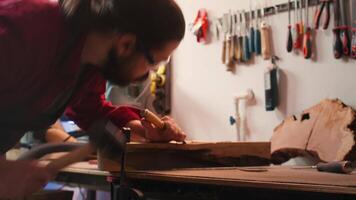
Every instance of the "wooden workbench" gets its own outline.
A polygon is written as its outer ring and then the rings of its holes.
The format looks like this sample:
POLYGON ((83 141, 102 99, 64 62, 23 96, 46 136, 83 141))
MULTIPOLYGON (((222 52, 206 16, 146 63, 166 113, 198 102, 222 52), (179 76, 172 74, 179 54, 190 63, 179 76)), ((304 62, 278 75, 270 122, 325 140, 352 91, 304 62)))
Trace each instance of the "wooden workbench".
MULTIPOLYGON (((356 171, 349 175, 318 172, 313 169, 294 169, 290 167, 272 166, 274 167, 222 168, 190 169, 147 171, 129 171, 127 175, 132 186, 139 189, 149 196, 164 199, 219 199, 226 198, 232 195, 247 195, 256 199, 284 199, 287 197, 290 199, 344 199, 356 199, 356 171)), ((116 177, 119 175, 97 170, 95 165, 89 165, 84 163, 80 163, 62 170, 56 180, 62 182, 75 183, 93 189, 110 190, 110 186, 106 180, 108 176, 116 177)))

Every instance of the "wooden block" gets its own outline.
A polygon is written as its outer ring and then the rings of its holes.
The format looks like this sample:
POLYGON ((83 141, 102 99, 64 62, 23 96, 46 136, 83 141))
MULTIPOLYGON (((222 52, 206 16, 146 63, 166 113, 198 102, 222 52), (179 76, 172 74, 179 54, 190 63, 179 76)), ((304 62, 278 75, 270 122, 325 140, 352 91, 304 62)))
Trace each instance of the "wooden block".
POLYGON ((356 113, 352 108, 348 107, 339 100, 337 99, 333 100, 327 99, 314 106, 306 110, 299 116, 294 116, 286 118, 281 124, 274 129, 274 133, 271 139, 272 161, 274 163, 282 163, 294 157, 310 154, 321 161, 329 162, 332 161, 351 160, 352 161, 356 159, 356 147, 355 143, 356 129, 356 113))
MULTIPOLYGON (((167 169, 180 168, 203 167, 230 166, 240 166, 263 165, 269 164, 270 154, 270 142, 220 142, 216 143, 200 142, 188 142, 187 144, 169 143, 129 143, 127 146, 127 163, 126 167, 129 169, 167 169)), ((118 155, 118 159, 114 160, 109 160, 99 152, 98 155, 98 166, 100 170, 111 171, 119 171, 120 167, 119 163, 120 155, 118 155)))

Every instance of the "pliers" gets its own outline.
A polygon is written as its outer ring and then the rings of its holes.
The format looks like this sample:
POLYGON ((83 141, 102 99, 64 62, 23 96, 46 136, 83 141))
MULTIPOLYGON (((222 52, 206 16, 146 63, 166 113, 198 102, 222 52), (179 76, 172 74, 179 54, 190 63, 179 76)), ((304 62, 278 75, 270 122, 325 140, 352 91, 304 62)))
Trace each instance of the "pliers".
POLYGON ((321 16, 325 8, 326 11, 324 20, 323 29, 327 29, 329 25, 330 17, 330 8, 331 0, 321 0, 321 5, 319 9, 317 9, 314 20, 314 25, 315 29, 317 29, 319 28, 319 24, 321 16))

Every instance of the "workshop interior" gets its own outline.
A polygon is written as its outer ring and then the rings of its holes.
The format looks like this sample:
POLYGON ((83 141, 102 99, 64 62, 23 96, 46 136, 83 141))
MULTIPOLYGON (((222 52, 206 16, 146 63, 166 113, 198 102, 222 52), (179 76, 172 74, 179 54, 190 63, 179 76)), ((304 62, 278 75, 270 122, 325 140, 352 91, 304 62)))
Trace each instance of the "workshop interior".
MULTIPOLYGON (((132 129, 125 127, 119 130, 111 124, 106 124, 104 132, 95 127, 91 130, 107 136, 105 144, 115 146, 117 153, 113 155, 99 148, 93 151, 89 141, 91 137, 65 114, 55 123, 67 134, 43 136, 43 132, 29 131, 21 139, 19 143, 5 155, 11 160, 30 160, 35 159, 60 172, 43 189, 24 199, 123 200, 145 200, 254 199, 356 199, 356 0, 175 0, 181 9, 186 22, 185 37, 168 61, 153 69, 145 79, 122 87, 107 81, 105 98, 115 106, 132 107, 142 111, 141 116, 158 128, 165 129, 164 116, 170 116, 188 136, 184 141, 153 142, 142 140, 131 141, 132 129)), ((93 134, 97 141, 99 134, 93 134)))

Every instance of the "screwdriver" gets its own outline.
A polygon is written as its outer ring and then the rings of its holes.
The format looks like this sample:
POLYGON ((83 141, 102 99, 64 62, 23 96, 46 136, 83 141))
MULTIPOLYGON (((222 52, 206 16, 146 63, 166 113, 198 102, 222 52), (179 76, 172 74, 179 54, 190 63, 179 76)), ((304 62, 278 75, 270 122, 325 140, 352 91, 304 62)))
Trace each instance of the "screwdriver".
MULTIPOLYGON (((250 2, 250 10, 249 21, 250 31, 249 46, 250 53, 254 53, 255 52, 254 43, 255 31, 253 25, 253 13, 251 5, 251 0, 250 2)), ((256 19, 256 15, 255 13, 255 17, 256 19)))
POLYGON ((254 40, 255 48, 254 47, 256 55, 261 55, 261 33, 259 27, 259 14, 261 14, 259 8, 257 8, 257 2, 256 5, 256 17, 255 24, 256 22, 255 32, 255 36, 254 40))
POLYGON ((308 23, 309 18, 308 13, 309 7, 309 0, 306 0, 305 9, 305 23, 306 29, 304 34, 303 45, 303 52, 305 60, 310 58, 312 54, 311 39, 311 28, 309 26, 309 21, 308 23))
POLYGON ((291 52, 293 48, 293 40, 291 28, 291 20, 290 5, 290 0, 288 0, 288 18, 289 22, 288 27, 288 31, 287 44, 286 48, 287 46, 287 52, 291 52))
POLYGON ((339 2, 340 1, 336 0, 334 2, 334 22, 335 26, 333 30, 334 36, 333 50, 334 56, 337 59, 341 58, 341 57, 343 53, 343 46, 340 35, 341 32, 340 27, 340 13, 339 2))
POLYGON ((295 0, 295 20, 294 37, 294 41, 293 45, 294 49, 298 50, 301 46, 300 37, 301 36, 300 31, 301 27, 299 23, 298 6, 298 0, 295 0))
POLYGON ((352 173, 353 169, 352 165, 350 161, 336 161, 332 162, 325 162, 327 163, 321 162, 316 165, 312 166, 308 166, 304 167, 305 166, 299 167, 293 167, 293 169, 308 169, 313 168, 311 169, 316 169, 319 171, 324 172, 337 173, 348 174, 352 173))

